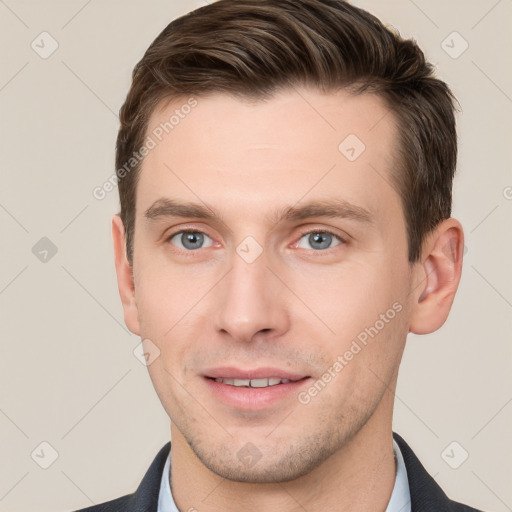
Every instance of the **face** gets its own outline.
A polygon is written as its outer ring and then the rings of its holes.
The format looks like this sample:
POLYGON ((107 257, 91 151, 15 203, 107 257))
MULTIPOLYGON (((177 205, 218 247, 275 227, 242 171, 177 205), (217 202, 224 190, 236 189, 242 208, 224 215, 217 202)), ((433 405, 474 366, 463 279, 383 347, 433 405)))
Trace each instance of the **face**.
POLYGON ((182 108, 188 99, 163 103, 152 115, 147 132, 157 143, 144 160, 137 190, 133 272, 136 309, 126 322, 158 355, 148 367, 156 392, 179 434, 201 463, 222 477, 238 481, 277 482, 303 476, 344 447, 366 423, 378 429, 390 420, 392 402, 383 399, 387 386, 393 386, 409 326, 412 283, 405 224, 400 197, 390 184, 397 134, 394 119, 376 95, 351 96, 346 91, 324 94, 312 89, 285 90, 267 101, 247 102, 220 93, 197 98, 194 108, 182 108), (154 135, 177 110, 183 114, 160 142, 154 135))

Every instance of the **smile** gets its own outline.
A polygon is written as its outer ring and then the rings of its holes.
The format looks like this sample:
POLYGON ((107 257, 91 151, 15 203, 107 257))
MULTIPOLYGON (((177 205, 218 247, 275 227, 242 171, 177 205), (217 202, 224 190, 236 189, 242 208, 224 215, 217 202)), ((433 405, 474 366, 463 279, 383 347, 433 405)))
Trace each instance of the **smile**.
POLYGON ((220 368, 210 368, 201 375, 213 400, 224 404, 233 409, 249 411, 259 411, 273 407, 284 406, 284 402, 294 403, 299 392, 313 380, 310 376, 298 373, 294 373, 274 367, 257 368, 252 370, 233 367, 224 367, 220 368))
POLYGON ((239 387, 266 388, 266 387, 293 382, 289 379, 271 378, 246 379, 220 378, 215 378, 215 381, 232 386, 239 387))

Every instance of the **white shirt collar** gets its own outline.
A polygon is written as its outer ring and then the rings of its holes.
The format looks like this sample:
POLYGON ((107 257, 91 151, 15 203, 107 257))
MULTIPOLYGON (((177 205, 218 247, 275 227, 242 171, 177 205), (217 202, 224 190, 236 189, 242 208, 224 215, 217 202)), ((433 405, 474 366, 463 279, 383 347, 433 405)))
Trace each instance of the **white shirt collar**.
POLYGON ((411 512, 411 501, 409 485, 406 467, 400 448, 393 438, 393 443, 396 460, 396 468, 397 468, 394 486, 391 497, 385 512, 411 512))
MULTIPOLYGON (((406 468, 401 452, 397 443, 393 440, 394 451, 397 463, 397 468, 395 482, 391 497, 385 512, 411 512, 411 506, 410 493, 406 468)), ((160 487, 157 512, 179 512, 171 493, 170 484, 170 467, 171 461, 169 453, 163 470, 160 487)))
POLYGON ((170 487, 170 453, 169 453, 163 470, 160 487, 157 512, 179 512, 179 511, 173 499, 170 487))

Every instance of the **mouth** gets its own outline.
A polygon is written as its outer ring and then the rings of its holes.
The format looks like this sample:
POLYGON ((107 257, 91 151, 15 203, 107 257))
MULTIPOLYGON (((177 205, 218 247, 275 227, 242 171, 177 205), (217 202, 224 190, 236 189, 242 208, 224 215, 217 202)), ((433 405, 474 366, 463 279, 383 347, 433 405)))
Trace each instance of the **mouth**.
POLYGON ((219 382, 227 385, 239 387, 264 388, 292 382, 296 382, 301 379, 294 380, 288 379, 283 379, 275 377, 268 377, 270 378, 248 379, 220 378, 214 378, 215 382, 219 382))
POLYGON ((251 411, 257 411, 280 404, 285 400, 294 401, 300 389, 308 384, 312 380, 311 376, 292 373, 274 368, 260 368, 252 370, 244 370, 231 367, 227 368, 217 368, 206 371, 202 376, 215 400, 238 410, 251 411))

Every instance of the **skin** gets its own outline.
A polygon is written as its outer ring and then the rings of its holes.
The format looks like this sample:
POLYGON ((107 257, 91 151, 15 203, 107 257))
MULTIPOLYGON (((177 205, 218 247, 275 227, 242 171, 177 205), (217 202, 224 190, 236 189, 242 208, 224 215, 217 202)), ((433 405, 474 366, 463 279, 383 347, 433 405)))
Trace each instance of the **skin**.
MULTIPOLYGON (((123 226, 118 214, 112 221, 117 277, 128 329, 157 346, 160 354, 147 368, 164 409, 171 419, 172 494, 180 510, 222 511, 244 510, 385 510, 394 485, 395 471, 391 431, 394 391, 407 333, 432 333, 446 321, 461 276, 463 236, 461 223, 450 217, 425 239, 420 262, 409 264, 406 226, 399 195, 390 184, 397 135, 394 117, 376 95, 350 96, 346 91, 324 94, 314 89, 286 89, 267 101, 249 102, 219 93, 196 98, 199 104, 145 157, 137 190, 133 267, 127 262, 123 226), (243 410, 218 401, 204 380, 204 370, 222 365, 248 369, 271 366, 311 377, 299 390, 308 390, 349 347, 357 335, 373 324, 397 302, 402 308, 306 405, 299 402, 297 391, 261 410, 243 410), (273 212, 311 201, 341 199, 369 212, 370 223, 353 218, 314 217, 277 223, 273 212), (161 197, 207 205, 220 219, 165 217, 146 219, 144 213, 161 197), (348 134, 356 134, 367 148, 355 161, 349 161, 337 148, 348 134), (263 252, 249 264, 236 250, 249 235, 259 244, 263 252), (195 250, 186 247, 177 232, 193 228, 207 235, 195 250), (255 464, 243 463, 236 453, 250 442, 261 456, 255 464), (305 232, 327 230, 337 236, 315 243, 305 232)), ((152 114, 147 134, 186 102, 186 98, 163 102, 152 114)))

